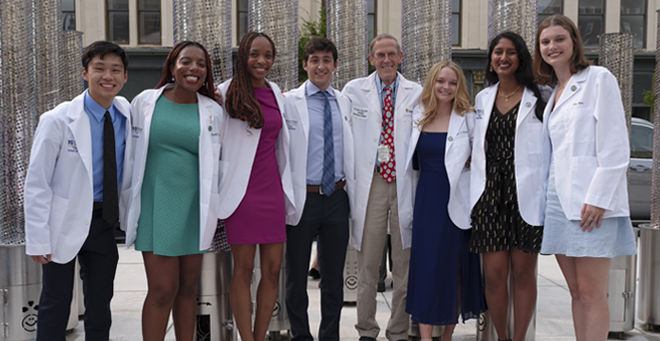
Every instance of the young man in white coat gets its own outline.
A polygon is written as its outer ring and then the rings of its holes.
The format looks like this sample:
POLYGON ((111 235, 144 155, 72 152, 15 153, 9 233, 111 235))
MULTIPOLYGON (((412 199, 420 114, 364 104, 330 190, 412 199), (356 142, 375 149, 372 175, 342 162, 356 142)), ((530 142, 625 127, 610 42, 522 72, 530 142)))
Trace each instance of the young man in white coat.
POLYGON ((340 315, 343 304, 343 271, 349 237, 349 215, 354 185, 354 152, 350 115, 351 103, 348 97, 331 87, 331 76, 337 65, 337 50, 333 42, 323 37, 314 37, 305 45, 303 63, 309 79, 302 86, 285 94, 285 119, 291 137, 290 150, 296 207, 304 207, 287 219, 286 268, 286 306, 292 330, 292 341, 313 341, 309 327, 307 285, 307 275, 313 238, 318 234, 317 238, 319 271, 322 277, 321 286, 321 321, 318 333, 319 340, 339 340, 340 315))
POLYGON ((131 173, 132 160, 125 151, 131 140, 130 106, 125 98, 116 96, 127 80, 128 59, 125 51, 114 43, 99 41, 87 46, 82 57, 82 75, 89 85, 89 89, 69 102, 65 102, 41 116, 34 137, 25 187, 25 212, 26 252, 36 262, 42 264, 43 282, 37 327, 37 340, 65 340, 65 330, 69 316, 74 281, 75 259, 79 260, 85 296, 85 314, 84 323, 86 340, 108 340, 111 321, 110 302, 113 295, 113 285, 118 259, 118 253, 114 233, 116 222, 125 215, 126 204, 118 195, 131 187, 129 181, 122 181, 123 175, 131 173))
POLYGON ((404 174, 405 161, 411 137, 413 108, 418 104, 422 86, 407 80, 396 71, 403 55, 398 41, 392 35, 380 34, 373 39, 369 47, 369 61, 378 70, 367 77, 354 80, 348 83, 342 91, 352 99, 351 116, 355 140, 356 184, 353 217, 352 244, 358 251, 357 329, 361 341, 374 341, 378 336, 380 329, 375 318, 378 271, 389 227, 391 237, 393 265, 392 269, 394 290, 392 295, 391 314, 386 331, 386 338, 391 341, 408 339, 409 316, 405 311, 409 260, 412 232, 412 212, 410 206, 412 187, 397 181, 396 174, 404 174))

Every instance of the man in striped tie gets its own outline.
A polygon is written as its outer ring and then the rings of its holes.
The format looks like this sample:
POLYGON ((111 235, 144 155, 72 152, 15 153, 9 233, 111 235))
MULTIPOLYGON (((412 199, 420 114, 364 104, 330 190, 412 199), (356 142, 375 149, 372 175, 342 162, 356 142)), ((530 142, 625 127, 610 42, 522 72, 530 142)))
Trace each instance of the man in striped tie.
POLYGON ((340 315, 343 304, 343 271, 349 236, 349 217, 354 177, 353 138, 350 126, 351 103, 347 96, 331 88, 331 77, 338 64, 337 50, 333 42, 324 37, 314 37, 305 45, 303 63, 309 79, 298 88, 286 93, 284 114, 290 135, 290 150, 293 178, 295 203, 298 210, 294 215, 287 217, 286 270, 286 306, 291 326, 292 339, 296 341, 313 340, 308 321, 307 273, 313 239, 317 234, 318 261, 321 278, 321 321, 317 337, 322 340, 340 340, 339 327, 340 315))

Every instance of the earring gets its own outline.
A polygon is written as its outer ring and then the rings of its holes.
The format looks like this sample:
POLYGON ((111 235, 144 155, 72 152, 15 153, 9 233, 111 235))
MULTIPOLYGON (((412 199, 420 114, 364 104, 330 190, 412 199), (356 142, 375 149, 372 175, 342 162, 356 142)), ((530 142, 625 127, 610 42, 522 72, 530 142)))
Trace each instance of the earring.
POLYGON ((490 67, 489 71, 492 72, 493 72, 493 68, 491 64, 490 67))
MULTIPOLYGON (((175 80, 174 76, 172 76, 171 82, 174 82, 175 80)), ((492 72, 492 68, 491 66, 491 70, 492 72)))
POLYGON ((204 82, 203 85, 203 87, 207 87, 207 82, 204 82))

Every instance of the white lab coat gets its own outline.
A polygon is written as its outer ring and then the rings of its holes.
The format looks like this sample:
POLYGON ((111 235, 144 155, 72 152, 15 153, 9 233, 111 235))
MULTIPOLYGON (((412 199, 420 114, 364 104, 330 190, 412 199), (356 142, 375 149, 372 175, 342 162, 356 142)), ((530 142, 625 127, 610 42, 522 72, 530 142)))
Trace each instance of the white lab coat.
MULTIPOLYGON (((250 128, 248 123, 235 118, 227 117, 222 145, 220 168, 221 179, 220 184, 220 219, 225 219, 233 214, 245 196, 260 137, 261 129, 250 128)), ((267 82, 273 91, 282 116, 282 126, 276 144, 276 156, 280 174, 282 186, 285 198, 286 217, 296 214, 296 209, 291 174, 291 165, 289 159, 289 134, 284 117, 284 99, 279 88, 275 83, 267 82)), ((218 86, 222 96, 227 101, 226 93, 231 79, 218 86)))
MULTIPOLYGON (((517 197, 520 214, 524 221, 533 226, 541 226, 544 222, 547 181, 547 176, 543 176, 542 153, 542 136, 543 124, 535 114, 535 110, 537 99, 530 89, 524 88, 517 117, 514 147, 514 157, 517 197)), ((486 151, 487 147, 486 134, 493 107, 495 102, 499 83, 498 83, 481 91, 475 98, 475 113, 468 113, 468 126, 473 137, 471 167, 470 194, 470 211, 482 196, 486 182, 486 151)), ((546 87, 541 87, 543 97, 550 89, 546 87)))
MULTIPOLYGON (((368 201, 376 160, 378 147, 382 126, 382 114, 381 103, 376 83, 377 71, 367 77, 352 80, 344 87, 343 92, 349 96, 352 101, 353 107, 351 113, 355 146, 356 174, 355 178, 356 184, 353 216, 353 224, 351 245, 360 251, 368 201)), ((407 80, 402 75, 398 74, 397 89, 394 112, 394 139, 396 164, 395 168, 396 174, 404 174, 406 155, 409 149, 412 127, 412 115, 413 109, 418 103, 422 88, 419 84, 407 80)), ((411 247, 412 231, 412 185, 397 176, 397 193, 399 222, 403 248, 411 247)))
MULTIPOLYGON (((199 161, 200 207, 199 250, 207 250, 210 246, 217 226, 219 199, 218 191, 219 175, 219 157, 221 146, 220 141, 225 118, 223 110, 214 100, 197 93, 200 128, 198 157, 199 161)), ((128 247, 135 241, 141 209, 141 192, 149 146, 150 130, 156 103, 165 89, 172 87, 173 82, 158 89, 146 90, 134 98, 131 104, 131 112, 133 119, 133 128, 131 134, 133 145, 134 167, 131 178, 132 178, 130 207, 127 222, 123 227, 126 231, 126 246, 128 247)))
MULTIPOLYGON (((582 207, 585 203, 605 209, 604 218, 629 216, 629 207, 626 174, 629 163, 629 138, 618 84, 614 76, 604 67, 590 66, 571 77, 554 109, 548 104, 544 113, 544 149, 544 174, 548 174, 551 157, 554 157, 556 189, 562 209, 569 220, 580 220, 582 207), (553 132, 552 146, 548 134, 548 128, 553 132)), ((549 99, 550 104, 554 102, 556 90, 549 99)))
MULTIPOLYGON (((470 171, 465 165, 471 154, 471 144, 465 117, 452 110, 446 138, 444 162, 450 187, 449 200, 447 207, 449 216, 454 224, 461 229, 471 229, 469 215, 470 171)), ((417 185, 421 171, 413 169, 413 156, 423 127, 418 124, 423 117, 423 107, 420 103, 413 111, 412 130, 411 142, 407 154, 405 178, 411 183, 412 188, 410 206, 405 209, 413 209, 417 185)))
MULTIPOLYGON (((88 236, 92 216, 94 199, 93 178, 92 144, 89 118, 84 109, 84 98, 86 92, 77 96, 70 102, 64 102, 41 116, 34 137, 25 186, 24 202, 26 241, 26 254, 31 255, 50 255, 53 262, 64 264, 75 258, 88 236)), ((130 137, 131 123, 129 103, 125 98, 118 96, 113 99, 113 104, 121 115, 126 116, 126 140, 122 182, 119 188, 119 218, 123 225, 125 221, 128 195, 130 191, 130 175, 133 161, 130 155, 131 141, 130 137)))
MULTIPOLYGON (((302 216, 307 194, 306 190, 308 145, 309 139, 309 117, 305 92, 307 81, 299 87, 284 94, 284 114, 290 137, 290 156, 295 203, 297 208, 295 215, 287 217, 287 225, 298 225, 302 216)), ((355 166, 353 137, 351 127, 351 101, 347 96, 338 91, 333 89, 338 105, 342 119, 343 151, 343 161, 346 184, 344 189, 348 194, 351 212, 354 199, 355 179, 355 166)))

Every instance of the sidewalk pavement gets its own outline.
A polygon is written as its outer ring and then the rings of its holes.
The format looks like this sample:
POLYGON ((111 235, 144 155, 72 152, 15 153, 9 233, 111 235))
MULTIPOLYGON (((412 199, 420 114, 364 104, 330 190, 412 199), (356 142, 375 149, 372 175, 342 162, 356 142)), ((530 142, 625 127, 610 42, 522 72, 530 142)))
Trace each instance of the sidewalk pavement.
MULTIPOLYGON (((141 311, 147 288, 141 253, 120 245, 119 250, 120 257, 115 282, 115 293, 112 303, 113 323, 110 335, 112 341, 125 340, 136 341, 141 340, 141 311)), ((536 325, 536 341, 575 340, 570 305, 570 298, 568 289, 554 256, 539 256, 537 316, 536 325)), ((376 319, 381 327, 381 332, 377 341, 387 341, 384 332, 390 313, 391 289, 389 285, 391 281, 391 276, 387 278, 386 292, 378 294, 376 319)), ((359 337, 354 327, 357 317, 355 304, 346 303, 342 311, 340 339, 357 341, 359 337)), ((320 292, 317 281, 309 279, 308 288, 310 305, 309 312, 312 334, 317 333, 320 316, 320 292)), ((646 331, 641 321, 637 320, 633 330, 624 334, 624 339, 634 341, 660 341, 660 334, 646 331)), ((456 325, 453 340, 458 341, 476 340, 476 320, 470 320, 463 324, 456 325)), ((79 321, 78 325, 67 336, 66 341, 84 341, 83 321, 79 321)), ((176 340, 170 318, 166 340, 176 340)))

